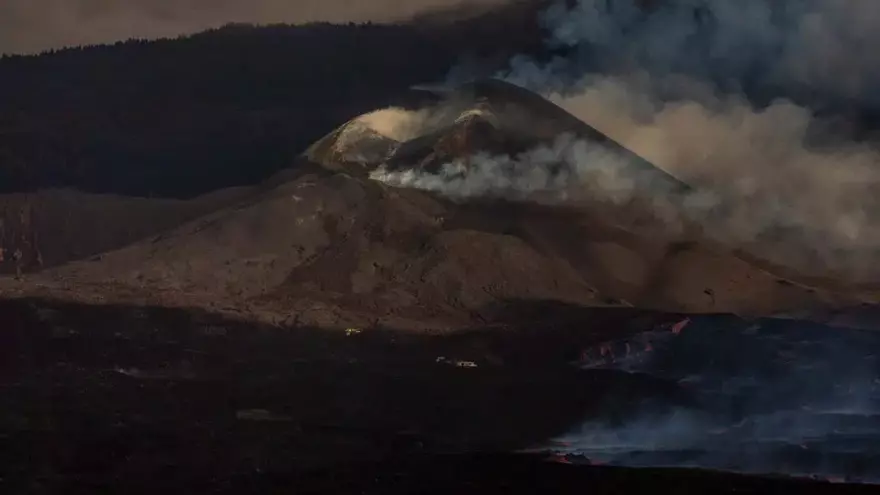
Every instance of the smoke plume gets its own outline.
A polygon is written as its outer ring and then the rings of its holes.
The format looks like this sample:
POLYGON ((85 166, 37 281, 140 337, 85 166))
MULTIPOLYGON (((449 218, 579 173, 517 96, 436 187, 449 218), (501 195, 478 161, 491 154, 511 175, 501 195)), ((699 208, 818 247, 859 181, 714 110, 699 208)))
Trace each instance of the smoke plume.
MULTIPOLYGON (((543 13, 541 21, 549 34, 547 45, 566 54, 544 62, 522 55, 512 58, 509 68, 496 76, 534 90, 678 178, 696 187, 699 195, 672 205, 699 222, 711 223, 717 235, 741 247, 751 247, 781 261, 857 278, 874 277, 868 271, 880 251, 880 223, 877 192, 880 188, 880 151, 871 143, 842 138, 834 123, 817 116, 816 109, 802 102, 833 102, 859 108, 878 108, 880 62, 871 56, 871 46, 880 46, 880 5, 852 0, 745 0, 734 2, 719 0, 653 2, 581 0, 573 4, 560 1, 543 13)), ((614 159, 589 143, 577 143, 575 147, 554 145, 516 157, 478 157, 467 176, 450 164, 442 175, 384 177, 388 180, 460 195, 486 194, 496 191, 527 193, 540 189, 564 190, 566 198, 576 197, 578 189, 595 183, 596 170, 620 170, 614 159), (552 176, 546 164, 555 160, 565 162, 574 173, 552 176)), ((640 177, 616 177, 609 193, 617 203, 639 192, 640 177)))
MULTIPOLYGON (((785 247, 814 251, 828 268, 858 276, 880 245, 877 193, 880 188, 880 153, 867 143, 846 142, 824 147, 809 146, 808 130, 819 124, 808 109, 781 99, 764 108, 754 108, 745 98, 734 96, 660 102, 624 79, 604 77, 575 96, 554 98, 560 105, 655 164, 697 188, 716 192, 723 201, 711 209, 711 219, 717 231, 729 241, 744 245, 776 239, 785 247)), ((686 212, 699 220, 710 221, 709 210, 686 212)))

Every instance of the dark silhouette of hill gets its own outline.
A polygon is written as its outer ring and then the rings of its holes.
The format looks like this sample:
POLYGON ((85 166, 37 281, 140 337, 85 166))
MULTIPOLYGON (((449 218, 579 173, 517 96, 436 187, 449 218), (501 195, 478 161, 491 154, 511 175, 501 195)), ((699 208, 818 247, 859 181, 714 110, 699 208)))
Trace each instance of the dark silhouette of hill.
POLYGON ((542 2, 513 2, 492 12, 456 16, 454 11, 423 16, 408 24, 390 25, 321 24, 261 26, 235 25, 173 40, 120 42, 113 45, 66 49, 35 56, 11 56, 0 59, 0 193, 51 187, 68 187, 90 192, 144 196, 189 197, 224 187, 255 183, 289 165, 293 156, 350 117, 401 99, 410 85, 442 79, 451 66, 468 57, 484 66, 501 65, 512 53, 537 51, 541 38, 535 15, 542 2))

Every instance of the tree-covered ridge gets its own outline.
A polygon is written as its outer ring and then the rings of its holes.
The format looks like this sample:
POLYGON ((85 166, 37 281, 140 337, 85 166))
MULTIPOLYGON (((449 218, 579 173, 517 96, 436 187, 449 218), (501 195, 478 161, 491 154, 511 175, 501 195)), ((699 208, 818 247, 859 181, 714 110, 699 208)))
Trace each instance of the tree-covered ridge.
POLYGON ((50 51, 38 56, 8 56, 0 59, 0 193, 47 187, 73 187, 92 192, 110 192, 133 195, 186 197, 228 186, 255 182, 290 164, 293 157, 318 138, 352 116, 393 101, 411 85, 438 80, 464 56, 493 57, 500 62, 512 52, 534 49, 541 41, 533 15, 501 17, 486 15, 451 24, 416 23, 396 25, 336 25, 324 23, 259 27, 236 24, 173 40, 119 42, 115 44, 50 51), (518 40, 500 35, 515 26, 518 40))

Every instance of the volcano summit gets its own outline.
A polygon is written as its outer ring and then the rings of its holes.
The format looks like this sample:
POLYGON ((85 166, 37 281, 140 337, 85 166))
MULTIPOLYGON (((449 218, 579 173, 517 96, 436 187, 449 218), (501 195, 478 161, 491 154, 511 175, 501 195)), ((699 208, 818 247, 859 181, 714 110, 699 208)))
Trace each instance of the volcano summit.
MULTIPOLYGON (((496 79, 485 79, 468 83, 453 89, 415 89, 429 92, 433 102, 416 110, 390 107, 355 118, 311 147, 305 155, 312 161, 357 175, 368 173, 375 178, 400 181, 404 175, 414 177, 420 173, 454 175, 473 164, 494 157, 520 158, 522 170, 506 170, 507 175, 520 175, 517 185, 539 192, 545 189, 564 187, 572 175, 601 175, 651 186, 650 193, 681 194, 691 190, 688 186, 544 98, 521 87, 496 79)), ((446 192, 453 195, 482 194, 485 190, 464 191, 447 188, 446 192)))

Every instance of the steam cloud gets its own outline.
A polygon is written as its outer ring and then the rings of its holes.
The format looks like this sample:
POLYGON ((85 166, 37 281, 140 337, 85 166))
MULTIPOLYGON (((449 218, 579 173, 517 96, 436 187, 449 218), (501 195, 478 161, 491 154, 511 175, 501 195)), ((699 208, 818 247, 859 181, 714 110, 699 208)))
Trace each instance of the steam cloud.
MULTIPOLYGON (((880 65, 870 54, 872 46, 880 46, 880 5, 855 0, 741 1, 712 0, 656 2, 646 11, 633 0, 580 0, 571 8, 561 1, 544 12, 541 21, 549 34, 548 47, 566 50, 566 55, 542 62, 525 56, 514 57, 500 78, 534 90, 678 178, 697 187, 701 196, 684 201, 685 214, 711 224, 725 240, 792 264, 831 270, 854 279, 876 276, 868 271, 880 249, 880 223, 877 194, 880 189, 880 151, 869 143, 839 138, 835 123, 816 116, 813 108, 793 103, 806 95, 818 95, 825 101, 865 108, 878 108, 880 65), (750 94, 787 96, 759 105, 745 96, 746 87, 750 94)), ((594 178, 597 170, 615 170, 614 157, 604 156, 587 143, 578 143, 579 152, 557 144, 516 157, 476 157, 467 176, 450 164, 441 175, 427 176, 411 172, 382 179, 459 195, 528 193, 547 189, 564 190, 566 199, 594 178), (549 177, 546 164, 554 159, 566 162, 574 173, 549 177)), ((618 177, 604 183, 617 203, 636 194, 641 178, 618 177)))

